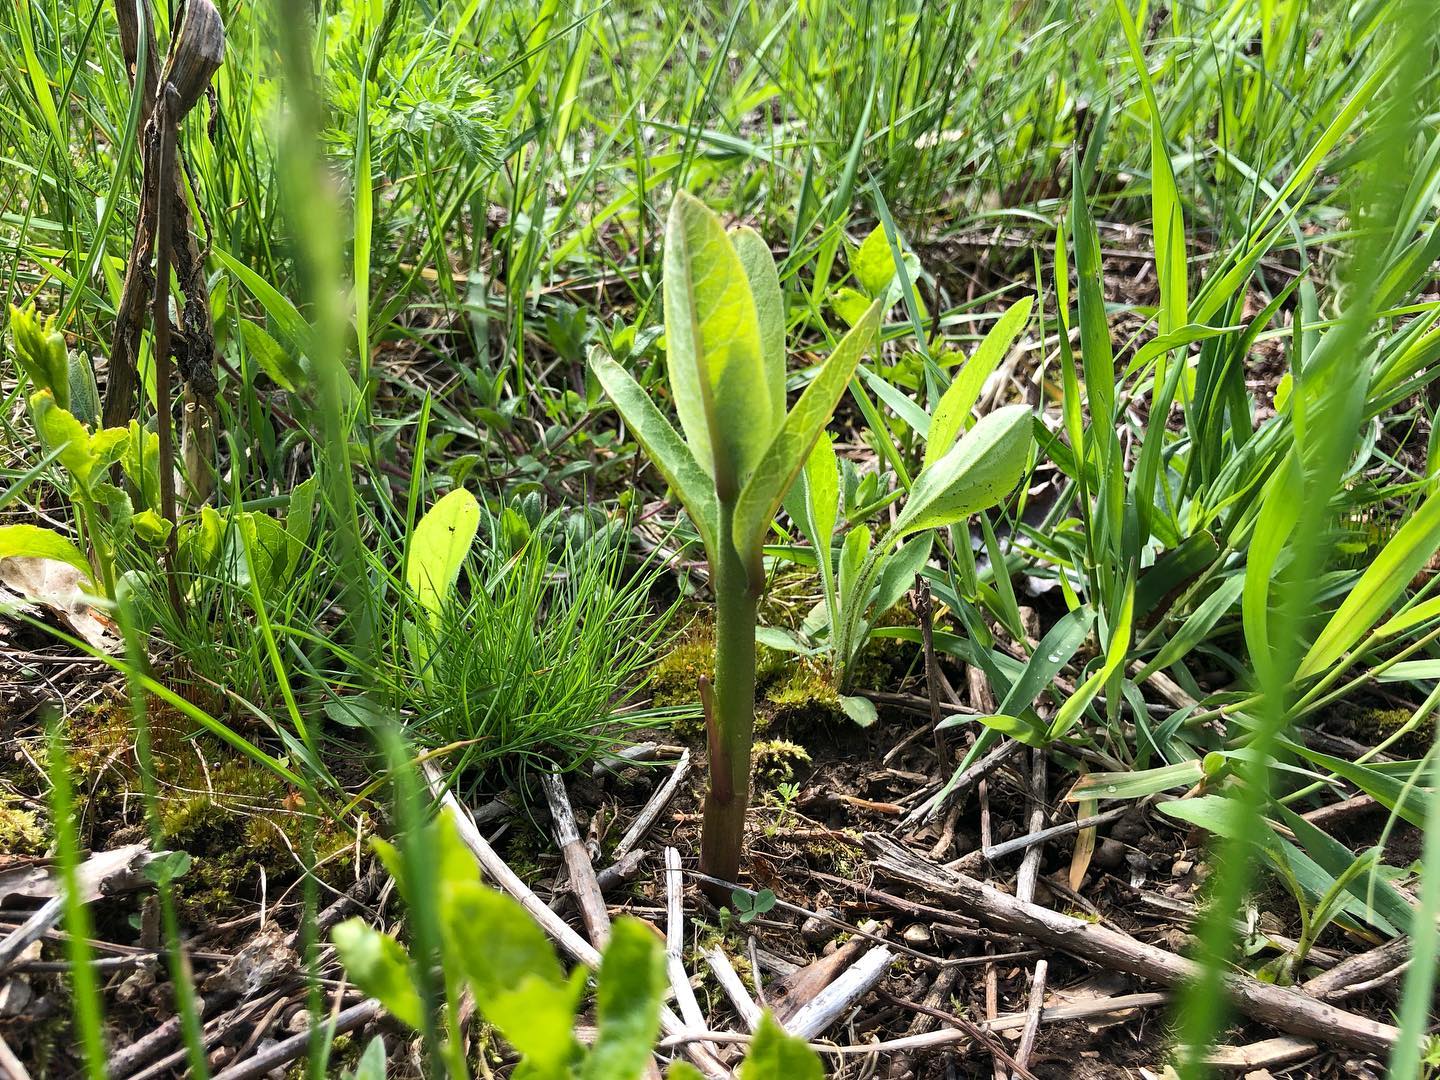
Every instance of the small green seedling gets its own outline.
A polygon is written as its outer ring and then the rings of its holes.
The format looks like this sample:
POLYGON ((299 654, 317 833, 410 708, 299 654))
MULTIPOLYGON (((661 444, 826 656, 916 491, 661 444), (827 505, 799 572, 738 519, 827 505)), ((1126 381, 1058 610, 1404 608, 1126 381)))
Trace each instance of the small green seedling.
POLYGON ((701 871, 732 882, 738 874, 747 805, 754 718, 756 606, 764 584, 763 545, 775 515, 848 385, 864 352, 876 342, 883 301, 874 301, 827 359, 791 409, 787 410, 784 302, 774 261, 760 235, 747 228, 727 232, 718 217, 692 196, 678 194, 668 215, 664 265, 664 298, 669 382, 684 439, 626 369, 600 348, 591 352, 591 368, 634 435, 686 508, 704 543, 717 602, 714 694, 701 687, 709 732, 710 783, 705 800, 701 871))
POLYGON ((776 897, 771 890, 765 889, 754 892, 743 889, 734 889, 731 894, 731 907, 741 923, 748 925, 774 908, 776 903, 776 897))

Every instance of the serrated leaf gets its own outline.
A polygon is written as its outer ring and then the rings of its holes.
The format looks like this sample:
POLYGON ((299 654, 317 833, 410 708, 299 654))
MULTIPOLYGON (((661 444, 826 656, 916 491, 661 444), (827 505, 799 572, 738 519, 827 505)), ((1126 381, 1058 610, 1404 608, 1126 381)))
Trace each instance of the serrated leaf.
POLYGON ((475 538, 480 518, 479 506, 475 497, 463 488, 458 488, 444 495, 416 524, 409 544, 406 574, 406 582, 425 610, 435 617, 440 613, 475 538))
POLYGON ((898 538, 923 529, 942 527, 958 523, 976 511, 995 505, 1018 483, 1024 471, 1031 441, 1032 414, 1026 405, 1005 407, 984 417, 941 458, 921 471, 891 532, 898 538))
POLYGON ((681 191, 672 203, 667 222, 664 261, 664 301, 669 379, 681 425, 696 460, 714 477, 720 494, 737 492, 759 459, 775 430, 770 424, 775 414, 765 369, 758 316, 745 269, 718 216, 693 197, 681 191))
POLYGON ((872 344, 879 324, 880 306, 873 303, 863 319, 848 333, 822 365, 819 372, 794 405, 739 494, 734 515, 733 540, 737 551, 750 563, 753 576, 759 551, 783 498, 804 465, 845 390, 865 349, 872 344))
POLYGON ((621 365, 601 349, 596 347, 590 354, 591 369, 634 436, 689 513, 712 560, 718 556, 716 547, 718 514, 713 482, 681 437, 655 406, 650 397, 621 365))
POLYGON ((930 421, 923 465, 928 467, 950 450, 983 389, 985 382, 1004 358, 1016 338, 1028 323, 1034 300, 1032 296, 1026 296, 1010 307, 995 323, 946 391, 937 405, 930 421))

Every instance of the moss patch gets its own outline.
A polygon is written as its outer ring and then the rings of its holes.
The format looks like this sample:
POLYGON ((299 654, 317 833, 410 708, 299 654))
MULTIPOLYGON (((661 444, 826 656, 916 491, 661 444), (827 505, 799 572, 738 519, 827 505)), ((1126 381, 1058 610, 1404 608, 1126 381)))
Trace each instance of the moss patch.
POLYGON ((37 813, 18 806, 19 800, 14 796, 0 791, 0 851, 8 855, 41 855, 46 847, 46 836, 37 813))

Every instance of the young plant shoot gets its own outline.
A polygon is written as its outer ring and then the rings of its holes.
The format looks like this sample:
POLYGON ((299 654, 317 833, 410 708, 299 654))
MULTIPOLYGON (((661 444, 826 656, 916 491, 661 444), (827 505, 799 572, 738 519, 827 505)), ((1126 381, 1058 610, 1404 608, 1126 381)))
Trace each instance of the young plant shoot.
POLYGON ((714 877, 734 882, 738 872, 748 798, 750 754, 754 719, 756 607, 764 581, 762 546, 776 512, 832 414, 864 351, 877 339, 881 302, 873 303, 822 365, 790 411, 786 409, 785 313, 777 271, 765 242, 751 229, 726 230, 717 216, 691 195, 677 195, 668 215, 664 265, 664 299, 669 381, 684 438, 677 433, 633 377, 615 359, 596 349, 591 356, 592 369, 632 432, 686 508, 704 543, 716 600, 716 649, 713 694, 704 689, 711 774, 704 809, 701 869, 714 877))

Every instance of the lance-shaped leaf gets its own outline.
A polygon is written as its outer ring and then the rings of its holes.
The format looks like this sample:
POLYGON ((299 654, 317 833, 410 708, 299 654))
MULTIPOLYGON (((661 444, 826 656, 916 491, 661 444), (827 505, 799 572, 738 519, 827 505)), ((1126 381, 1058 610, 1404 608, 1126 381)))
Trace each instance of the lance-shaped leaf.
POLYGON ((765 371, 759 321, 746 270, 719 218, 695 198, 681 192, 672 204, 667 225, 664 262, 664 297, 668 372, 682 429, 697 461, 716 479, 717 491, 732 498, 763 452, 773 433, 771 393, 765 371))
POLYGON ((731 238, 748 279, 757 315, 766 380, 771 400, 772 430, 778 431, 785 416, 786 342, 784 300, 774 259, 764 239, 753 229, 743 226, 732 231, 731 238))
POLYGON ((595 348, 590 353, 590 367, 614 404, 635 438, 681 501, 694 523, 709 554, 714 557, 718 514, 712 481, 680 436, 660 412, 643 389, 621 365, 601 349, 595 348))
POLYGON ((1333 665, 1377 623, 1440 546, 1440 497, 1432 496, 1404 524, 1366 570, 1317 638, 1300 667, 1298 677, 1303 679, 1317 674, 1333 665))
POLYGON ((1005 356, 1016 338, 1028 322, 1035 298, 1027 296, 1012 305, 995 323, 941 398, 930 422, 924 461, 925 466, 931 465, 949 451, 981 393, 985 382, 1005 356))
POLYGON ((925 467, 916 479, 908 499, 893 528, 892 536, 899 538, 923 529, 943 527, 963 520, 972 513, 995 504, 1018 483, 1025 468, 1031 437, 1031 412, 1027 406, 1015 404, 986 415, 933 465, 925 467))
POLYGON ((754 561, 780 503, 802 468, 856 369, 864 350, 875 340, 882 308, 877 300, 828 357, 815 378, 797 400, 740 493, 734 516, 733 539, 740 556, 754 561))

